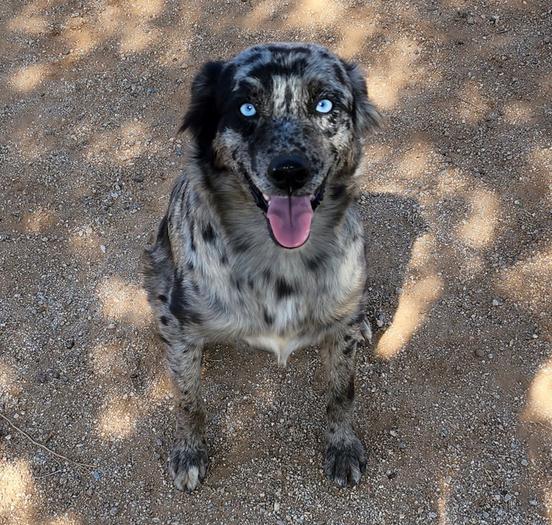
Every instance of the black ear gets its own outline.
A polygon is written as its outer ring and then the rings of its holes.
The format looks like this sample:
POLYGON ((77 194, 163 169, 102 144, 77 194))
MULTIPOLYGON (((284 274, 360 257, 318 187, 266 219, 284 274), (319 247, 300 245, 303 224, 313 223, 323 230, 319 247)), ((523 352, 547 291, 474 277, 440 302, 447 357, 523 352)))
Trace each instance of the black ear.
POLYGON ((358 65, 351 63, 343 62, 352 85, 354 100, 354 112, 355 126, 362 137, 371 129, 379 126, 381 120, 381 116, 374 106, 369 102, 365 78, 358 65))
POLYGON ((191 102, 179 131, 182 132, 188 129, 192 132, 198 146, 200 155, 211 151, 211 144, 216 134, 220 116, 217 100, 217 89, 218 83, 224 64, 223 62, 207 62, 193 80, 191 91, 191 102))

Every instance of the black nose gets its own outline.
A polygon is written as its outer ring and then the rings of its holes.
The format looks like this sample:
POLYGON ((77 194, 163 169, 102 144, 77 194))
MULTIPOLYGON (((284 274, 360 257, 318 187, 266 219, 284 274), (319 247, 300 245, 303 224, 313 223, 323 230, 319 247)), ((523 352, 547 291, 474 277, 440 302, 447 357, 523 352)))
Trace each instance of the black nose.
POLYGON ((290 193, 303 187, 309 178, 310 174, 307 161, 299 155, 291 154, 290 155, 278 156, 271 161, 268 168, 268 176, 275 186, 290 193))

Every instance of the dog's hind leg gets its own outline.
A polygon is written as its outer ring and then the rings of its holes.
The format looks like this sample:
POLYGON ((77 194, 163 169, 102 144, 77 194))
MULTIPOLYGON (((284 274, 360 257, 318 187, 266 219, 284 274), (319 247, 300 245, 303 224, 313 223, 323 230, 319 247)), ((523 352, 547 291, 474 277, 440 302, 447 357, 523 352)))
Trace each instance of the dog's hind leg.
POLYGON ((352 426, 353 404, 355 394, 354 387, 355 363, 355 355, 358 343, 354 332, 350 327, 346 327, 328 338, 322 348, 322 355, 328 378, 327 429, 327 446, 325 456, 324 469, 327 477, 340 486, 355 485, 359 482, 366 465, 365 453, 363 445, 357 437, 352 426))
POLYGON ((208 458, 205 436, 205 417, 200 392, 200 378, 202 355, 202 344, 194 341, 186 341, 185 337, 180 336, 171 341, 170 335, 165 341, 167 348, 167 360, 175 384, 178 390, 179 398, 177 404, 177 423, 176 442, 170 454, 169 461, 169 469, 176 487, 181 490, 194 490, 205 477, 207 472, 208 458))

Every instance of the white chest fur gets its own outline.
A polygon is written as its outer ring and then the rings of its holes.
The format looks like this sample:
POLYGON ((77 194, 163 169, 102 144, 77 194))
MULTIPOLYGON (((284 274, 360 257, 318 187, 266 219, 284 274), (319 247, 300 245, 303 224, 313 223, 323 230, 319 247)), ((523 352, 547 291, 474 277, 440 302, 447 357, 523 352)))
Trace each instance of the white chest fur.
POLYGON ((264 334, 245 338, 246 342, 253 347, 273 352, 276 356, 280 366, 285 366, 289 357, 293 351, 311 344, 315 343, 312 337, 290 336, 283 337, 273 333, 264 334))

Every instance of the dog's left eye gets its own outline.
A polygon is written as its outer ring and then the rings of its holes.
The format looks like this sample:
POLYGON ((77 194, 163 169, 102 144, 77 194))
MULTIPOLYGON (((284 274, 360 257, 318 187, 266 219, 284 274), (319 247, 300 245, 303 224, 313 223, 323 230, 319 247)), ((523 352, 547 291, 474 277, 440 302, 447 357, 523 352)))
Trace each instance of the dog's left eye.
POLYGON ((240 110, 241 114, 247 117, 251 117, 255 115, 256 113, 256 109, 254 105, 250 103, 245 103, 240 106, 240 110))
POLYGON ((323 99, 319 101, 318 102, 316 106, 316 111, 320 113, 328 113, 332 110, 333 106, 332 102, 327 99, 323 99))

